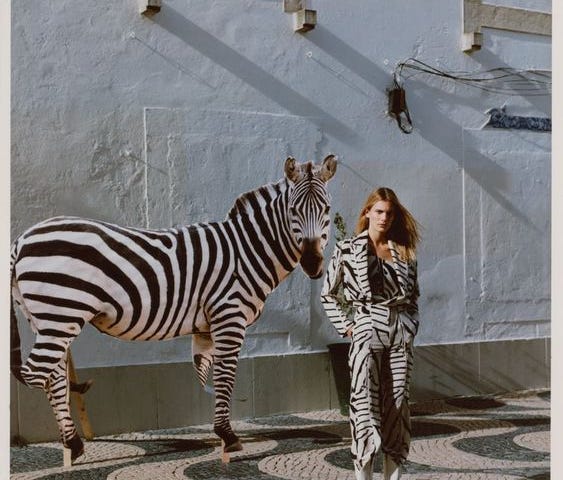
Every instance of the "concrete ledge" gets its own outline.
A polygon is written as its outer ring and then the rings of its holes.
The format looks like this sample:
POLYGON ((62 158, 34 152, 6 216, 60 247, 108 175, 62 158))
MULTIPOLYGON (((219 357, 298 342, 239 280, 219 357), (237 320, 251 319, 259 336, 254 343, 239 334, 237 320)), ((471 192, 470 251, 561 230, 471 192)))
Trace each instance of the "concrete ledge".
MULTIPOLYGON (((160 429, 202 424, 212 422, 215 399, 200 387, 191 363, 182 363, 103 368, 79 369, 78 374, 81 381, 92 377, 94 384, 85 397, 87 409, 95 436, 151 429, 160 429)), ((498 393, 519 390, 550 388, 550 338, 539 339, 424 346, 416 347, 411 396, 412 401, 498 393)), ((338 397, 328 352, 240 359, 233 399, 233 419, 238 419, 286 413, 339 408, 338 397)), ((25 387, 11 378, 11 436, 19 435, 29 442, 58 440, 57 426, 44 392, 25 387)))
POLYGON ((474 343, 426 346, 415 348, 414 371, 411 393, 411 398, 416 401, 461 396, 470 396, 533 389, 550 388, 550 338, 528 340, 493 341, 474 343))

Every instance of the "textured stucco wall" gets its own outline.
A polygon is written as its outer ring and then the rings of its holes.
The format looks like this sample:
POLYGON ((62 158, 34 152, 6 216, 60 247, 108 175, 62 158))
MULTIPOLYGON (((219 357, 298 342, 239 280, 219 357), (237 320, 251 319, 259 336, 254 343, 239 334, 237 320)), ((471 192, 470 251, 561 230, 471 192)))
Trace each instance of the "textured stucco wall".
MULTIPOLYGON (((422 323, 418 345, 544 337, 549 335, 549 255, 550 133, 482 129, 488 109, 505 105, 509 114, 551 117, 550 97, 494 94, 420 74, 406 83, 407 100, 416 130, 405 136, 386 112, 394 65, 410 56, 449 71, 480 71, 500 67, 551 70, 551 37, 483 28, 483 49, 468 55, 460 51, 461 1, 390 2, 378 0, 312 2, 318 13, 318 27, 303 35, 292 33, 290 16, 282 12, 282 0, 163 0, 163 10, 151 20, 139 15, 136 0, 84 2, 20 0, 12 3, 12 232, 14 236, 37 221, 56 214, 80 215, 136 226, 159 226, 222 219, 239 193, 279 178, 286 155, 320 161, 329 151, 339 154, 340 166, 332 185, 333 211, 342 213, 351 231, 360 204, 372 187, 390 185, 424 226, 424 240, 419 253, 422 323)), ((337 339, 318 302, 321 281, 308 281, 300 270, 269 299, 263 317, 250 329, 244 355, 257 355, 317 351, 337 339)), ((74 356, 79 367, 184 361, 189 358, 190 342, 185 339, 148 345, 116 341, 88 329, 77 341, 74 356)), ((489 2, 549 12, 550 1, 489 2)), ((22 322, 19 327, 27 345, 32 339, 22 322)))

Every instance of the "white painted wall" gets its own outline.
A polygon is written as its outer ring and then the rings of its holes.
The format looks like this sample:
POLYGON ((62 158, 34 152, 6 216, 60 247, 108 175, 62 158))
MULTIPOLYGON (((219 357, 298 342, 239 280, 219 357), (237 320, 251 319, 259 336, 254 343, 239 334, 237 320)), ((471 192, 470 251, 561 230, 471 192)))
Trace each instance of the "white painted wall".
MULTIPOLYGON (((136 226, 160 226, 222 219, 239 193, 280 178, 286 155, 318 161, 331 151, 340 155, 340 166, 331 187, 334 212, 341 212, 352 231, 360 205, 370 190, 379 185, 391 186, 424 227, 424 240, 419 253, 422 324, 417 344, 445 343, 549 336, 549 263, 550 133, 482 129, 489 108, 505 105, 509 114, 551 117, 550 97, 493 94, 421 74, 406 82, 407 100, 416 130, 405 136, 387 114, 387 95, 395 65, 410 56, 447 71, 481 71, 498 67, 551 70, 551 37, 484 28, 483 49, 467 55, 460 50, 462 0, 395 2, 372 0, 311 2, 318 13, 318 27, 303 35, 292 32, 290 15, 282 12, 282 0, 163 0, 162 11, 150 20, 138 14, 137 0, 82 2, 66 0, 21 0, 12 3, 12 232, 14 236, 41 219, 58 214, 80 215, 136 226)), ((318 304, 320 281, 308 281, 300 270, 269 298, 264 315, 249 331, 244 355, 264 355, 320 350, 337 338, 318 304)), ((88 329, 77 341, 73 354, 78 367, 185 361, 191 356, 189 339, 147 344, 120 342, 88 329)), ((549 12, 550 1, 505 0, 490 3, 549 12)), ((28 344, 32 339, 21 322, 20 331, 28 344)))

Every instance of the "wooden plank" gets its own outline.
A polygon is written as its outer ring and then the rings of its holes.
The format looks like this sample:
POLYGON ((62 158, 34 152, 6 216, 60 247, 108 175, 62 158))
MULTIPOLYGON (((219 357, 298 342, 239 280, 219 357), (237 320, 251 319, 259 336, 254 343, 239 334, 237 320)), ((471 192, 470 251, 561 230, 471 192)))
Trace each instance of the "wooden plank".
POLYGON ((71 467, 72 465, 72 461, 71 457, 72 453, 70 448, 64 447, 63 448, 63 466, 66 467, 71 467))
MULTIPOLYGON (((85 401, 82 394, 78 392, 71 392, 72 403, 73 403, 78 412, 80 422, 84 438, 88 440, 93 440, 94 436, 87 412, 85 401)), ((75 370, 70 348, 68 351, 67 363, 68 362, 67 366, 69 374, 69 381, 78 384, 78 378, 75 370)))
POLYGON ((221 447, 222 459, 222 463, 226 465, 230 463, 230 456, 228 452, 225 452, 225 443, 222 439, 221 442, 221 447))

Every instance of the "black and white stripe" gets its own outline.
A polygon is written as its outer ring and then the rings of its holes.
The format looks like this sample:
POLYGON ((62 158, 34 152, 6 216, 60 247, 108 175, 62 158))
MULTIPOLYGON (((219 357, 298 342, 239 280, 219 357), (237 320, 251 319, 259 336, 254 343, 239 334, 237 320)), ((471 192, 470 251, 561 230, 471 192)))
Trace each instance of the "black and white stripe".
POLYGON ((215 431, 233 450, 241 447, 229 424, 230 403, 238 357, 247 327, 258 318, 268 294, 300 263, 310 277, 322 275, 322 255, 329 229, 327 182, 335 172, 336 162, 333 156, 328 156, 321 166, 298 164, 290 157, 286 162, 284 179, 239 196, 224 222, 207 223, 163 230, 146 230, 123 227, 109 223, 73 217, 56 217, 33 226, 15 241, 12 251, 12 297, 30 323, 36 335, 35 344, 26 362, 22 367, 15 313, 12 313, 12 372, 28 385, 45 389, 51 401, 64 443, 78 452, 76 431, 68 410, 68 384, 66 372, 66 351, 85 324, 89 323, 102 332, 122 339, 139 341, 162 340, 190 334, 193 340, 194 365, 201 383, 205 384, 214 363, 213 378, 216 396, 215 431))
POLYGON ((410 374, 412 366, 412 341, 417 332, 419 322, 418 305, 419 294, 416 261, 408 262, 401 259, 393 241, 388 242, 393 261, 388 264, 380 259, 380 275, 388 275, 388 279, 381 282, 381 292, 374 293, 371 286, 368 256, 368 235, 367 230, 353 238, 343 240, 337 244, 329 264, 321 295, 321 301, 329 318, 342 337, 352 328, 352 340, 349 356, 349 363, 351 374, 350 419, 352 438, 352 453, 357 469, 362 470, 373 461, 373 456, 380 448, 397 464, 403 463, 407 456, 410 442, 409 392, 410 374), (353 318, 348 317, 340 302, 339 292, 342 287, 345 302, 354 306, 353 318))

